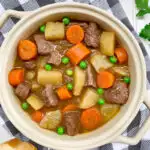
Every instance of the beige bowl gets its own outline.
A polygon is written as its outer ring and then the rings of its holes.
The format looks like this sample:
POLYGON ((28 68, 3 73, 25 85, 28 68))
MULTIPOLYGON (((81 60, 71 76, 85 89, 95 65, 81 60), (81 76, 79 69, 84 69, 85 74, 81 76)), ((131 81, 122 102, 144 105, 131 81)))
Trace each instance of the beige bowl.
POLYGON ((80 150, 92 148, 106 144, 112 142, 120 142, 130 144, 135 144, 139 142, 144 134, 148 129, 150 122, 150 116, 146 121, 138 132, 136 136, 132 137, 125 137, 121 135, 129 125, 136 115, 137 114, 142 103, 145 103, 150 109, 150 102, 148 102, 146 87, 146 69, 142 52, 137 42, 130 32, 120 21, 115 18, 110 14, 98 8, 84 4, 74 3, 60 3, 58 4, 48 5, 44 7, 40 8, 35 11, 31 12, 19 12, 11 10, 6 11, 1 17, 0 22, 0 27, 9 16, 19 17, 21 19, 13 28, 9 33, 3 44, 1 48, 0 62, 0 83, 1 87, 0 94, 0 98, 2 106, 5 112, 8 117, 18 130, 22 132, 26 136, 36 142, 44 146, 49 147, 56 149, 60 149, 69 150, 73 149, 75 150, 82 149, 80 150), (112 120, 106 124, 102 127, 92 132, 72 137, 66 135, 60 136, 53 132, 42 129, 35 123, 31 120, 27 114, 22 110, 19 104, 19 101, 14 94, 12 88, 8 82, 8 73, 13 66, 16 55, 16 50, 19 39, 25 39, 28 37, 44 23, 49 20, 54 21, 62 18, 63 16, 67 16, 73 19, 92 21, 96 22, 102 27, 106 29, 111 31, 115 31, 117 37, 122 44, 126 49, 128 53, 129 57, 129 65, 132 79, 130 87, 130 94, 128 102, 122 107, 120 113, 112 120))

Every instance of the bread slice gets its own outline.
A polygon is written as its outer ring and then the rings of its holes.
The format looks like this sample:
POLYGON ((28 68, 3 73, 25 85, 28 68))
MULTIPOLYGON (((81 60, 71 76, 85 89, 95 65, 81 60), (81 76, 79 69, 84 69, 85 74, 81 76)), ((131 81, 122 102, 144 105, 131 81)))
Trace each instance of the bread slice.
POLYGON ((0 146, 0 150, 37 150, 37 148, 35 148, 32 144, 25 142, 23 142, 18 139, 14 139, 10 141, 2 144, 0 146))

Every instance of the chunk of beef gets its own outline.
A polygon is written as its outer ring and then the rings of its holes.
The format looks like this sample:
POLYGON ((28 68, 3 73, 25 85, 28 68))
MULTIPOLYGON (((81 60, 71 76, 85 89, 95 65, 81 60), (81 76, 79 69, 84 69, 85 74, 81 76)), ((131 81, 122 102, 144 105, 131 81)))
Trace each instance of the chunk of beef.
POLYGON ((48 59, 47 63, 53 64, 57 66, 59 66, 61 62, 61 59, 65 54, 68 49, 72 47, 72 43, 71 45, 67 40, 58 40, 60 41, 55 41, 54 44, 57 45, 55 50, 54 50, 49 54, 51 54, 48 59))
POLYGON ((28 83, 25 82, 20 84, 16 87, 15 91, 16 95, 20 98, 23 99, 25 99, 29 96, 31 88, 28 83))
POLYGON ((58 99, 56 95, 53 90, 53 88, 51 84, 49 84, 45 86, 45 88, 42 92, 42 94, 44 98, 45 105, 48 107, 53 106, 57 106, 58 104, 58 99))
POLYGON ((65 55, 66 51, 74 45, 70 43, 66 40, 59 40, 54 42, 57 46, 58 44, 57 49, 62 55, 65 55))
POLYGON ((61 53, 56 50, 52 52, 51 53, 51 54, 48 59, 47 63, 57 65, 55 66, 59 66, 61 62, 61 59, 63 55, 59 54, 61 53))
POLYGON ((49 41, 46 41, 44 37, 44 35, 36 34, 35 36, 34 34, 34 39, 36 42, 38 49, 38 54, 41 55, 49 55, 50 53, 51 52, 55 50, 57 46, 58 45, 56 45, 53 43, 49 41))
POLYGON ((85 31, 88 27, 88 23, 86 22, 72 22, 66 27, 68 28, 73 25, 80 25, 85 31))
POLYGON ((113 87, 110 88, 106 90, 105 89, 104 96, 107 102, 111 103, 120 104, 125 104, 127 102, 129 94, 129 90, 128 89, 127 84, 122 81, 116 81, 113 86, 113 87))
POLYGON ((64 51, 68 50, 68 48, 69 48, 73 45, 71 44, 66 40, 53 41, 53 42, 45 40, 45 39, 44 35, 39 34, 35 34, 34 37, 34 41, 35 39, 38 49, 38 54, 41 55, 48 55, 54 51, 56 50, 62 54, 64 54, 64 51))
POLYGON ((91 55, 93 55, 98 52, 100 51, 97 49, 91 49, 91 55))
POLYGON ((67 134, 71 136, 76 135, 78 132, 79 134, 80 124, 80 112, 78 111, 66 111, 65 113, 64 111, 64 116, 63 123, 67 131, 67 134))
POLYGON ((73 81, 73 77, 71 77, 69 76, 64 74, 64 82, 67 83, 68 83, 73 81))
POLYGON ((69 48, 73 45, 71 44, 67 41, 66 40, 62 40, 50 42, 51 41, 46 41, 43 35, 37 34, 38 35, 34 35, 34 38, 36 42, 38 49, 39 56, 40 55, 49 55, 49 57, 47 61, 47 63, 53 64, 57 66, 59 66, 61 62, 61 59, 69 48))
POLYGON ((87 79, 85 85, 86 86, 91 86, 96 88, 96 80, 95 82, 96 77, 94 75, 94 70, 90 64, 89 63, 86 71, 87 77, 87 79))
POLYGON ((32 60, 33 61, 26 61, 24 64, 25 68, 31 70, 36 68, 36 62, 32 60))
POLYGON ((88 27, 85 32, 85 36, 84 41, 88 47, 89 46, 96 48, 99 47, 99 43, 100 35, 101 32, 97 24, 96 23, 90 22, 88 27))

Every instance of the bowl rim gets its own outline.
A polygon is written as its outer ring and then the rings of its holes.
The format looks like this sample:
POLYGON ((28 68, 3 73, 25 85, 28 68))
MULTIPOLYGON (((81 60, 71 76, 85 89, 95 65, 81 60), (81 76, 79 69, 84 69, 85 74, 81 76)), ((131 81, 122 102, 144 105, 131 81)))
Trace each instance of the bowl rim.
MULTIPOLYGON (((124 120, 124 122, 128 120, 124 126, 120 128, 118 124, 118 131, 113 131, 111 135, 113 137, 107 137, 107 141, 102 141, 102 144, 105 144, 110 142, 116 137, 122 133, 132 120, 134 118, 138 111, 141 103, 143 102, 146 90, 146 81, 146 71, 145 67, 144 58, 142 54, 141 50, 136 40, 126 27, 117 19, 116 18, 105 11, 101 9, 94 6, 89 5, 87 4, 75 3, 62 2, 64 3, 60 3, 48 5, 38 9, 37 10, 32 12, 29 16, 27 16, 18 22, 14 27, 7 37, 2 45, 1 49, 5 49, 8 47, 7 43, 9 43, 10 37, 11 36, 14 34, 15 34, 17 28, 18 28, 26 21, 31 19, 37 15, 41 15, 39 13, 47 11, 50 9, 57 9, 63 6, 64 7, 69 7, 76 8, 87 9, 90 11, 95 11, 96 13, 100 13, 104 15, 106 17, 110 19, 115 23, 122 28, 122 32, 123 30, 128 36, 128 38, 132 39, 133 42, 138 51, 137 52, 140 59, 141 69, 141 73, 142 73, 141 77, 141 79, 142 77, 144 82, 141 82, 141 88, 138 90, 141 90, 140 100, 136 107, 136 109, 134 109, 135 114, 132 114, 129 119, 124 120)), ((25 135, 34 141, 39 143, 42 145, 49 147, 50 145, 47 143, 42 143, 41 140, 39 140, 37 136, 33 135, 29 135, 29 134, 25 128, 20 124, 16 122, 8 108, 4 100, 7 92, 6 88, 3 88, 0 93, 2 98, 2 106, 4 110, 8 117, 11 121, 16 127, 20 131, 25 135)), ((80 144, 81 147, 88 148, 92 148, 99 145, 98 140, 99 139, 95 140, 93 138, 93 143, 92 141, 91 145, 84 144, 80 144)), ((3 57, 2 60, 2 66, 0 71, 3 75, 2 71, 6 66, 6 60, 9 58, 3 57)), ((54 143, 53 146, 55 148, 63 148, 54 143)), ((74 148, 77 149, 76 145, 72 143, 68 144, 76 147, 74 148)), ((4 80, 2 80, 0 81, 1 85, 4 84, 4 80)), ((139 99, 139 95, 135 97, 139 99)), ((87 142, 89 142, 88 139, 87 142)))

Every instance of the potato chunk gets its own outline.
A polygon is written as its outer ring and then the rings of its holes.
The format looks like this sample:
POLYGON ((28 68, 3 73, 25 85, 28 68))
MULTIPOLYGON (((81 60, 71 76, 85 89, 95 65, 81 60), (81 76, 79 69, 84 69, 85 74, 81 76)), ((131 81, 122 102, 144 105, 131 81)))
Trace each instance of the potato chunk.
POLYGON ((56 110, 56 111, 47 112, 43 119, 41 120, 40 125, 42 128, 49 129, 56 129, 57 127, 60 123, 62 118, 62 114, 61 114, 60 110, 56 110))
POLYGON ((127 66, 115 66, 117 67, 112 67, 112 70, 116 73, 121 76, 129 76, 129 70, 127 66))
POLYGON ((39 69, 38 71, 37 78, 38 83, 42 85, 50 84, 55 85, 63 83, 62 82, 62 73, 59 71, 55 70, 51 71, 47 71, 43 69, 39 69))
POLYGON ((26 79, 29 80, 33 80, 35 78, 36 74, 34 71, 28 71, 26 74, 26 79))
POLYGON ((63 23, 57 22, 47 22, 45 30, 45 36, 46 40, 60 40, 64 39, 65 35, 65 28, 63 23))
POLYGON ((99 53, 100 54, 96 54, 91 57, 90 61, 94 68, 95 68, 96 72, 98 72, 99 74, 100 69, 106 69, 111 67, 114 65, 108 60, 107 56, 103 55, 99 53))
POLYGON ((105 55, 109 56, 113 56, 114 55, 115 41, 115 33, 113 32, 104 32, 101 34, 100 41, 100 51, 105 55))
POLYGON ((39 56, 37 62, 37 68, 44 68, 45 64, 46 65, 48 57, 43 56, 39 56))
POLYGON ((44 105, 44 103, 40 98, 35 95, 31 95, 31 96, 27 98, 27 102, 30 104, 33 109, 37 110, 41 109, 44 105))
POLYGON ((78 66, 75 67, 74 76, 74 86, 73 93, 75 96, 79 96, 80 95, 85 83, 86 77, 86 72, 78 67, 78 66))
POLYGON ((104 121, 106 122, 111 119, 118 113, 120 109, 120 105, 116 104, 105 104, 101 106, 100 109, 101 114, 104 116, 104 121))
POLYGON ((81 109, 86 109, 91 107, 95 105, 97 102, 99 98, 99 96, 95 90, 91 88, 87 88, 81 99, 80 105, 79 105, 81 109))
POLYGON ((42 87, 35 81, 32 82, 32 87, 31 88, 33 92, 36 91, 37 91, 42 87))

